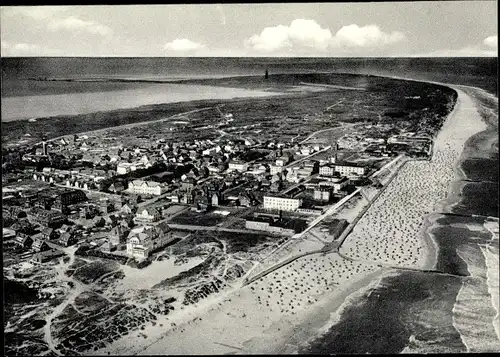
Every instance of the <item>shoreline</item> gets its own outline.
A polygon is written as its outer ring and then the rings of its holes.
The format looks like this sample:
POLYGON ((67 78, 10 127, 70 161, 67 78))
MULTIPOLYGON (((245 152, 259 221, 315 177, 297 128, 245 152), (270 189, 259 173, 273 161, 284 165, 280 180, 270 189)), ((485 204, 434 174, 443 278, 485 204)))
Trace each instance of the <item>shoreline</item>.
POLYGON ((277 322, 275 322, 267 329, 261 335, 269 337, 255 337, 248 340, 243 343, 246 353, 284 354, 297 354, 299 349, 305 347, 316 338, 326 332, 332 326, 338 322, 346 308, 354 301, 363 295, 369 290, 377 286, 382 279, 394 273, 384 268, 380 268, 375 271, 353 282, 331 296, 326 296, 326 292, 322 293, 321 300, 309 311, 302 311, 301 316, 298 316, 295 326, 307 326, 307 328, 295 328, 290 323, 291 317, 284 317, 277 322), (266 346, 264 351, 260 346, 266 346))
POLYGON ((27 122, 31 119, 44 121, 62 117, 71 117, 106 112, 141 109, 148 106, 169 105, 178 105, 182 103, 213 101, 218 101, 259 98, 269 98, 286 95, 286 92, 280 92, 266 91, 257 89, 237 88, 219 86, 173 83, 150 83, 151 87, 123 89, 110 91, 80 92, 61 94, 55 94, 2 97, 2 124, 13 122, 27 122), (16 108, 22 108, 23 102, 34 102, 37 107, 30 110, 36 110, 37 114, 29 112, 17 115, 16 108), (81 107, 69 106, 65 105, 66 101, 81 102, 81 107), (162 91, 154 89, 152 86, 163 86, 170 86, 162 91), (37 108, 42 108, 44 112, 40 115, 37 108), (115 105, 109 106, 109 100, 115 105), (92 108, 87 107, 92 103, 92 108), (138 97, 143 99, 138 101, 138 97))

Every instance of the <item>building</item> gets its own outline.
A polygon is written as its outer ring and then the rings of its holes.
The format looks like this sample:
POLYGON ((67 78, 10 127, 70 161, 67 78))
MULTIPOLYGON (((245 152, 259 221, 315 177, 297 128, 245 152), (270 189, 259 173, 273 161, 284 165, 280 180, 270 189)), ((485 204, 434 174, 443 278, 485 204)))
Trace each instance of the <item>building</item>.
POLYGON ((119 224, 112 229, 110 233, 110 237, 109 241, 114 247, 118 247, 118 250, 121 250, 120 247, 125 247, 127 242, 127 238, 130 232, 130 229, 126 226, 122 224, 119 224))
POLYGON ((144 210, 138 211, 134 219, 137 222, 141 222, 150 223, 160 221, 162 218, 161 212, 156 208, 145 208, 144 210))
POLYGON ((274 165, 270 165, 270 174, 273 175, 280 173, 284 170, 284 167, 282 166, 274 165))
POLYGON ((126 162, 120 162, 117 166, 117 167, 116 171, 118 175, 122 175, 130 173, 132 170, 132 168, 133 164, 126 162))
POLYGON ((344 190, 349 183, 349 179, 344 176, 340 176, 342 177, 329 177, 326 181, 322 181, 319 183, 319 187, 322 188, 330 187, 333 191, 333 193, 337 194, 344 190))
POLYGON ((365 167, 351 164, 335 164, 334 167, 335 171, 341 174, 349 177, 356 176, 364 176, 366 172, 366 168, 365 167))
POLYGON ((142 227, 132 230, 127 239, 127 254, 131 257, 143 259, 148 257, 153 252, 165 246, 172 241, 174 238, 172 230, 165 224, 161 224, 156 226, 142 227))
POLYGON ((320 167, 319 170, 319 174, 322 176, 334 176, 335 170, 335 165, 331 164, 327 164, 325 165, 320 167))
POLYGON ((303 220, 297 219, 286 219, 282 218, 274 219, 268 216, 259 216, 255 217, 247 218, 245 222, 245 227, 248 229, 264 231, 277 234, 290 235, 303 231, 307 226, 307 222, 303 220))
POLYGON ((331 189, 330 189, 326 187, 322 187, 314 189, 314 192, 313 196, 315 200, 326 201, 326 202, 330 201, 331 195, 331 189))
POLYGON ((157 195, 157 196, 161 195, 167 191, 166 186, 160 183, 152 181, 135 180, 129 183, 128 192, 134 194, 157 195))
POLYGON ((50 249, 50 248, 46 242, 45 240, 44 240, 40 237, 33 239, 33 243, 31 247, 31 249, 37 252, 40 252, 45 251, 50 249))
POLYGON ((113 194, 118 194, 124 191, 125 189, 125 188, 122 182, 118 181, 112 183, 108 188, 109 191, 115 193, 113 194))
POLYGON ((229 163, 228 168, 230 171, 234 171, 245 172, 248 170, 248 164, 245 162, 237 161, 233 161, 229 163))
POLYGON ((68 232, 64 233, 63 233, 59 239, 59 244, 65 247, 68 247, 77 243, 78 239, 74 236, 75 235, 68 232))
POLYGON ((30 236, 22 234, 18 235, 17 235, 15 239, 15 243, 22 247, 23 249, 27 249, 31 248, 32 244, 33 244, 33 240, 30 236))
POLYGON ((66 216, 60 212, 53 210, 47 210, 35 207, 29 212, 28 217, 31 222, 36 223, 45 227, 53 228, 57 228, 61 227, 66 220, 66 216))
POLYGON ((277 158, 275 162, 276 166, 286 166, 290 161, 290 157, 288 155, 284 155, 277 158))
POLYGON ((33 262, 42 263, 61 257, 65 255, 65 253, 57 249, 51 249, 49 250, 40 252, 33 254, 33 255, 31 259, 33 262))
POLYGON ((264 196, 263 208, 266 209, 272 210, 293 211, 297 210, 302 204, 302 199, 291 198, 282 196, 264 196))
POLYGON ((188 192, 193 190, 196 184, 196 180, 192 178, 188 178, 182 182, 181 185, 181 189, 184 191, 188 191, 188 192))
POLYGON ((55 230, 53 228, 45 227, 47 228, 43 229, 41 233, 43 238, 46 240, 51 240, 57 238, 57 234, 55 230))
POLYGON ((66 190, 57 196, 55 200, 53 205, 53 209, 55 209, 64 213, 67 211, 67 207, 74 204, 82 202, 87 201, 87 197, 83 191, 79 190, 66 190))

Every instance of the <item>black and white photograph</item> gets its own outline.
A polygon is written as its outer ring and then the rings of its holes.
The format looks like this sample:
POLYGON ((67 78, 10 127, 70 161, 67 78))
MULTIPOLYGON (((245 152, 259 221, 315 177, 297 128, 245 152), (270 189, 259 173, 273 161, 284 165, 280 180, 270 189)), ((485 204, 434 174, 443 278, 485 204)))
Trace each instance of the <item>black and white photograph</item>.
POLYGON ((0 5, 2 182, 2 216, 4 356, 55 356, 369 354, 500 353, 499 291, 498 2, 493 0, 454 1, 130 4, 104 5, 0 5))

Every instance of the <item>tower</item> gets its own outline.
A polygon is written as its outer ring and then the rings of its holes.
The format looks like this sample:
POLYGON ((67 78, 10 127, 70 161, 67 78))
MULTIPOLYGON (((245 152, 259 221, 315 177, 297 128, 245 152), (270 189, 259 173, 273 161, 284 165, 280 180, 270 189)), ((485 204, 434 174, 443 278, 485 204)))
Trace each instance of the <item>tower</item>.
POLYGON ((330 163, 336 163, 337 161, 337 157, 338 145, 337 141, 336 141, 332 143, 330 151, 331 153, 330 159, 330 163))
POLYGON ((44 156, 48 156, 47 141, 46 143, 47 137, 44 135, 42 138, 42 148, 43 154, 44 156))

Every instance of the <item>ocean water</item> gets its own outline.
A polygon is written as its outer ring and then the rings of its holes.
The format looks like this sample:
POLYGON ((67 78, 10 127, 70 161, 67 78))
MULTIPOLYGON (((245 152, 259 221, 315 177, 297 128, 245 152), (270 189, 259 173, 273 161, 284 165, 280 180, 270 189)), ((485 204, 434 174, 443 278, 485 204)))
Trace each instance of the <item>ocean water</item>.
POLYGON ((299 353, 304 354, 391 354, 400 353, 409 348, 417 350, 424 348, 425 352, 465 352, 466 348, 463 344, 458 333, 453 326, 452 311, 461 283, 459 277, 413 272, 402 272, 396 276, 385 277, 377 287, 369 291, 355 303, 344 310, 340 318, 340 322, 331 327, 326 333, 314 340, 310 344, 299 349, 299 353))
MULTIPOLYGON (((279 94, 272 92, 232 88, 167 83, 159 84, 143 84, 131 83, 129 88, 111 89, 115 83, 108 83, 109 86, 99 86, 98 91, 92 91, 87 83, 83 83, 84 91, 61 94, 28 95, 3 97, 1 102, 2 106, 1 113, 2 122, 27 119, 52 117, 62 115, 72 115, 83 114, 120 109, 133 108, 145 105, 153 104, 183 102, 194 100, 221 99, 228 99, 240 97, 248 97, 269 96, 279 94)), ((59 91, 68 82, 44 82, 51 86, 50 90, 59 91)), ((72 89, 76 87, 72 82, 72 89)))
MULTIPOLYGON (((271 73, 325 72, 356 73, 378 75, 405 75, 414 78, 477 86, 495 94, 497 85, 497 58, 491 58, 236 58, 86 58, 1 58, 2 80, 18 80, 34 77, 65 78, 125 78, 148 79, 169 79, 248 75, 263 75, 267 67, 271 73)), ((2 88, 2 96, 9 94, 10 88, 2 88)))

